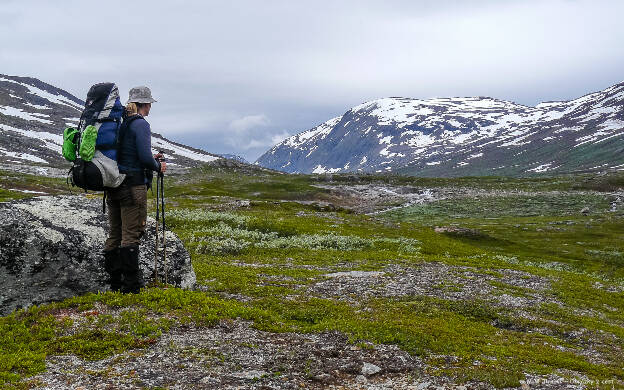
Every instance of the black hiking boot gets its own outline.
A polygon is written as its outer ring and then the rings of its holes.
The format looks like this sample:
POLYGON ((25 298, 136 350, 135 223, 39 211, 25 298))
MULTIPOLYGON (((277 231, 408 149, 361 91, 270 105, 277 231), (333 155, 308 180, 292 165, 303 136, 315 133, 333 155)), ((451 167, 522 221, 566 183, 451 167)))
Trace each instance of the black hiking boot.
POLYGON ((108 251, 104 251, 104 266, 106 271, 109 275, 107 282, 109 284, 112 291, 120 291, 122 284, 122 265, 119 248, 108 251))
POLYGON ((139 293, 141 288, 144 287, 144 283, 142 273, 139 267, 139 250, 138 246, 120 247, 120 255, 123 271, 123 283, 121 289, 122 293, 139 293))

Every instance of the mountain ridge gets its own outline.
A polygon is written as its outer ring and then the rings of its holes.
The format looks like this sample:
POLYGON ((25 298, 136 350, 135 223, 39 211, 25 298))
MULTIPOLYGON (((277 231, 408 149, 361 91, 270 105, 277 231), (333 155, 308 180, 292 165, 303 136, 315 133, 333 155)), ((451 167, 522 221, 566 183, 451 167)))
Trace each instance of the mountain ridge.
MULTIPOLYGON (((0 165, 29 164, 48 166, 54 168, 69 166, 61 154, 62 136, 64 127, 76 127, 85 102, 62 89, 32 77, 12 76, 0 74, 0 165)), ((152 151, 164 150, 169 164, 173 169, 192 167, 222 158, 217 155, 167 139, 159 133, 152 132, 152 151)))
POLYGON ((412 175, 438 176, 497 175, 522 175, 546 172, 558 172, 588 169, 618 168, 624 164, 622 139, 624 131, 624 81, 601 91, 589 93, 573 100, 542 102, 533 107, 487 96, 420 99, 397 97, 382 98, 365 102, 313 128, 292 136, 270 149, 255 162, 259 165, 292 173, 375 172, 389 172, 412 175))

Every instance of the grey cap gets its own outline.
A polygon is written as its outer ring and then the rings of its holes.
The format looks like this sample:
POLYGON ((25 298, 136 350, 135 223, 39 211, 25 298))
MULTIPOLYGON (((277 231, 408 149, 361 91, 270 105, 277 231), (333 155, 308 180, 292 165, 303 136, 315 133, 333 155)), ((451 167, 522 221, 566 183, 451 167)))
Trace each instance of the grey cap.
POLYGON ((129 92, 129 98, 126 104, 133 102, 134 103, 152 103, 157 101, 153 98, 151 94, 151 90, 146 86, 140 86, 132 88, 129 92))

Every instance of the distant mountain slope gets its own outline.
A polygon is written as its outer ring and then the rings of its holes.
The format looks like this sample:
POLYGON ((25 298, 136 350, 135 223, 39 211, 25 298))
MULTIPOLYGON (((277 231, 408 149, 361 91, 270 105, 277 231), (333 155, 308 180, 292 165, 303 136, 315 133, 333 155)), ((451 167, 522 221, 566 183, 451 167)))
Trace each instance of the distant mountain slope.
POLYGON ((624 167, 624 82, 571 101, 541 103, 534 108, 488 97, 442 98, 424 100, 405 98, 386 98, 364 103, 349 110, 345 114, 287 139, 261 156, 255 163, 268 168, 296 173, 349 172, 390 172, 428 176, 496 175, 522 175, 541 172, 560 172, 624 167))
MULTIPOLYGON (((85 102, 63 90, 34 78, 10 76, 0 74, 0 164, 39 164, 56 167, 68 164, 61 155, 62 136, 64 128, 76 125, 85 102)), ((171 141, 154 132, 152 142, 153 151, 163 150, 166 154, 169 163, 175 167, 189 167, 215 160, 221 157, 171 141)))
POLYGON ((244 163, 249 164, 249 162, 243 157, 238 155, 232 154, 219 154, 220 156, 224 158, 233 160, 244 163))

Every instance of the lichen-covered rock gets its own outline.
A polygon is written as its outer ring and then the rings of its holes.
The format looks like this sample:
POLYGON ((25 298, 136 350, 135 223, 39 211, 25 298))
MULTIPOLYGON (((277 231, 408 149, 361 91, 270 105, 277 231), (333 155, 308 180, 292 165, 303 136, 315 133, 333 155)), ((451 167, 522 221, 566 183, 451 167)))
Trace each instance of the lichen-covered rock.
MULTIPOLYGON (((108 224, 106 215, 102 213, 102 203, 100 198, 90 199, 83 195, 54 197, 40 197, 28 200, 0 203, 0 310, 0 315, 4 315, 18 308, 63 299, 88 292, 106 291, 109 287, 105 283, 107 275, 104 269, 102 251, 107 234, 108 224)), ((168 283, 184 288, 192 288, 196 280, 189 255, 182 243, 172 232, 166 231, 168 283)), ((152 282, 155 259, 155 220, 148 218, 146 235, 142 240, 140 248, 140 265, 147 283, 152 282)), ((160 259, 158 266, 158 275, 162 278, 166 267, 160 259)))

